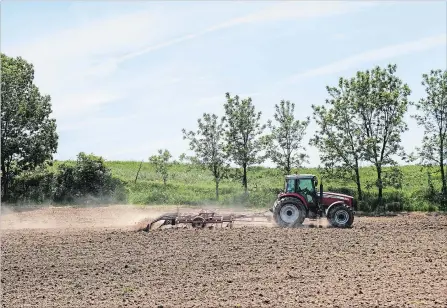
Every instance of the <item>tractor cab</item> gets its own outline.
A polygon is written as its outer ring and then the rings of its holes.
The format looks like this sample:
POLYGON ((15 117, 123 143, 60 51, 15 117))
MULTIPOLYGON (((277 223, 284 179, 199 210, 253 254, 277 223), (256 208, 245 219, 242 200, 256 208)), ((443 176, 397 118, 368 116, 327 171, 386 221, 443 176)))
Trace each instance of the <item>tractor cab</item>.
POLYGON ((308 204, 309 208, 314 208, 318 207, 318 196, 316 188, 318 184, 318 180, 315 175, 301 174, 299 175, 287 175, 285 179, 285 193, 295 193, 303 196, 308 204))

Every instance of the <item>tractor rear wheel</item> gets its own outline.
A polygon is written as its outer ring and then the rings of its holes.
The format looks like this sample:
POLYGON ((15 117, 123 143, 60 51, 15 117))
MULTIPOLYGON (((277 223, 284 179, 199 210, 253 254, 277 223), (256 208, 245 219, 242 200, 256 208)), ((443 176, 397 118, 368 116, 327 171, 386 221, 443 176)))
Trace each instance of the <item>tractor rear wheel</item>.
POLYGON ((330 210, 327 215, 327 217, 331 225, 338 228, 349 228, 353 224, 354 218, 354 214, 352 208, 346 206, 341 204, 337 205, 336 205, 332 208, 330 210))
POLYGON ((280 200, 276 206, 273 212, 274 219, 277 225, 284 228, 288 227, 291 228, 300 226, 304 221, 306 217, 306 209, 302 201, 296 198, 291 197, 287 197, 280 200))

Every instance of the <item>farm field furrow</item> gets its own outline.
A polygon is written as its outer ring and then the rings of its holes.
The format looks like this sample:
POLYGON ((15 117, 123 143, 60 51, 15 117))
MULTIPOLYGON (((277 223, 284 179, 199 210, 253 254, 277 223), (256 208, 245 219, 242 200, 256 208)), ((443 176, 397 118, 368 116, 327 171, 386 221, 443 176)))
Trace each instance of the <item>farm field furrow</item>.
POLYGON ((232 229, 175 230, 169 229, 147 232, 137 231, 132 222, 140 221, 146 212, 138 209, 128 216, 134 218, 113 227, 105 222, 112 217, 124 217, 124 209, 99 208, 95 209, 78 209, 42 210, 2 215, 2 265, 1 269, 2 307, 270 307, 447 307, 447 215, 412 214, 379 218, 357 217, 352 229, 314 228, 283 229, 273 226, 260 226, 240 225, 232 229), (72 227, 63 224, 55 225, 20 225, 18 221, 49 221, 50 213, 58 217, 73 217, 72 227))

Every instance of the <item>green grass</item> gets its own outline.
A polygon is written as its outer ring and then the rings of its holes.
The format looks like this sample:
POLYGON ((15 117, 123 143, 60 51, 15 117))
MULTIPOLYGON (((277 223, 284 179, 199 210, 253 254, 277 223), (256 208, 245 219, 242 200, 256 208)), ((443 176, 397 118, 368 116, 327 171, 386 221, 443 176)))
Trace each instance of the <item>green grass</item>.
MULTIPOLYGON (((168 204, 191 205, 214 204, 235 206, 242 203, 253 207, 266 208, 274 202, 278 190, 283 188, 283 176, 280 170, 271 168, 255 167, 249 168, 248 175, 249 195, 248 199, 245 198, 240 181, 229 179, 223 180, 220 184, 220 201, 215 201, 215 188, 212 175, 209 171, 183 164, 175 164, 170 166, 169 173, 169 178, 166 186, 164 186, 160 176, 156 174, 154 167, 149 163, 143 163, 137 182, 134 183, 140 162, 118 161, 109 161, 105 163, 112 171, 113 175, 125 181, 128 194, 128 203, 137 204, 168 204)), ((433 211, 438 210, 435 205, 426 200, 426 192, 429 188, 427 174, 418 166, 401 166, 403 177, 402 189, 384 188, 384 201, 388 206, 390 210, 409 211, 433 211)), ((375 170, 371 167, 363 167, 361 171, 361 178, 366 201, 360 204, 361 210, 370 211, 376 209, 377 197, 377 189, 373 186, 367 190, 367 183, 373 183, 376 178, 375 170)), ((339 180, 323 179, 325 190, 349 193, 356 196, 355 184, 339 180)), ((307 169, 303 168, 298 172, 316 174, 321 179, 319 171, 311 168, 307 169)), ((440 175, 434 175, 433 180, 436 189, 440 191, 440 175)))

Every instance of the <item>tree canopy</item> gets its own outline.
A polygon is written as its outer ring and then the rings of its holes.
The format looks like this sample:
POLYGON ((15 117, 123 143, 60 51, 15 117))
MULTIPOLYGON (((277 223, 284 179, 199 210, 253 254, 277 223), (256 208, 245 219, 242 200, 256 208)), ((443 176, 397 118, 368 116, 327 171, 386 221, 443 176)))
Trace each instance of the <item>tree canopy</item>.
POLYGON ((226 174, 228 164, 226 162, 224 149, 225 145, 223 141, 225 131, 222 119, 219 121, 218 115, 212 114, 204 113, 202 118, 198 120, 198 128, 196 132, 192 131, 187 132, 184 128, 182 131, 185 136, 182 138, 189 140, 190 151, 191 150, 195 152, 193 159, 194 162, 206 168, 212 172, 215 184, 216 195, 216 199, 219 199, 219 184, 221 180, 226 174))
POLYGON ((409 129, 404 119, 409 103, 408 97, 411 93, 409 86, 402 81, 396 74, 397 69, 397 65, 388 65, 385 69, 377 66, 371 70, 361 71, 357 73, 356 80, 356 97, 354 106, 356 114, 360 121, 363 151, 363 158, 374 165, 377 173, 378 200, 381 204, 384 184, 383 177, 383 167, 387 165, 396 166, 395 155, 399 155, 404 158, 406 154, 401 144, 401 134, 409 129))
POLYGON ((445 167, 447 163, 447 70, 432 70, 427 74, 423 74, 423 78, 422 85, 425 86, 426 96, 420 99, 415 105, 417 109, 420 113, 412 116, 417 120, 418 125, 423 127, 424 131, 424 136, 422 142, 422 146, 417 148, 418 155, 425 166, 434 167, 441 173, 442 192, 442 204, 445 209, 446 205, 447 191, 446 174, 445 167))
POLYGON ((359 164, 362 158, 361 126, 359 122, 356 118, 356 112, 354 103, 355 99, 355 79, 348 80, 340 77, 338 87, 326 87, 330 98, 326 100, 326 105, 317 106, 312 104, 313 112, 313 117, 316 122, 318 128, 314 135, 310 140, 310 144, 316 147, 320 152, 320 159, 323 166, 323 173, 329 178, 340 178, 346 180, 355 182, 359 199, 362 199, 362 192, 359 168, 359 164))
POLYGON ((267 142, 268 146, 266 150, 268 159, 269 157, 276 165, 279 168, 287 174, 291 173, 292 168, 297 168, 301 167, 303 162, 306 162, 308 155, 305 153, 305 149, 302 144, 302 140, 305 134, 310 121, 309 117, 302 121, 295 119, 294 110, 295 112, 295 104, 288 101, 282 100, 279 104, 275 104, 275 112, 274 116, 275 124, 270 120, 268 120, 267 125, 270 130, 270 134, 267 137, 267 142))
POLYGON ((227 156, 230 160, 243 169, 242 183, 246 193, 248 190, 247 171, 247 167, 254 164, 261 163, 265 160, 265 156, 259 154, 264 148, 264 144, 261 136, 266 126, 261 123, 261 112, 256 112, 255 108, 250 97, 245 99, 240 100, 239 96, 231 97, 230 93, 226 93, 227 102, 224 104, 225 114, 224 120, 226 129, 225 133, 226 149, 227 156))
POLYGON ((57 152, 58 142, 58 135, 56 131, 56 120, 50 117, 52 112, 51 99, 49 95, 42 95, 34 82, 34 66, 20 57, 14 58, 1 54, 1 99, 2 103, 1 114, 1 160, 2 182, 2 199, 7 200, 10 180, 24 170, 32 170, 41 165, 52 160, 53 154, 57 152))

